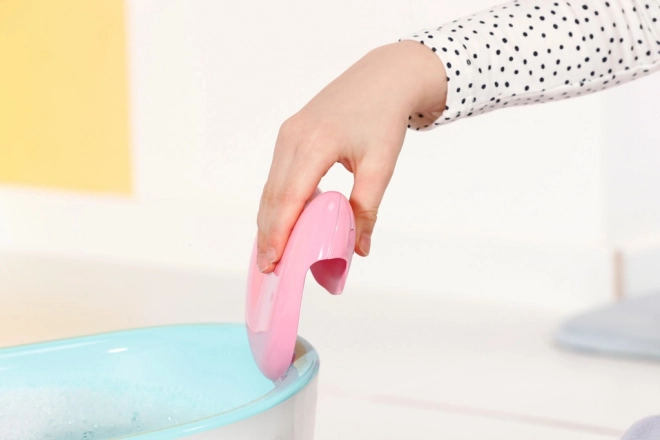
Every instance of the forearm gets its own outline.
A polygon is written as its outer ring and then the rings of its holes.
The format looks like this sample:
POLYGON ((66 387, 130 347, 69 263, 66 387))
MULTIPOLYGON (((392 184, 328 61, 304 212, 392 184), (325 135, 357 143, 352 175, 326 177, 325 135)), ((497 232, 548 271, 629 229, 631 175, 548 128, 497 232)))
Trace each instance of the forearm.
POLYGON ((412 112, 433 111, 441 112, 445 107, 447 88, 446 72, 442 63, 428 48, 413 41, 404 41, 399 43, 385 45, 372 50, 329 85, 326 89, 332 89, 338 85, 360 84, 353 88, 366 99, 374 100, 374 96, 379 96, 374 103, 379 106, 381 111, 396 113, 401 118, 406 119, 412 112))
POLYGON ((412 115, 411 126, 417 129, 432 128, 463 117, 481 114, 500 108, 559 100, 597 91, 631 80, 660 69, 660 0, 647 1, 629 0, 580 0, 575 2, 544 0, 521 0, 493 8, 433 29, 426 29, 404 39, 419 42, 437 55, 445 67, 447 86, 446 108, 442 115, 428 113, 412 115))

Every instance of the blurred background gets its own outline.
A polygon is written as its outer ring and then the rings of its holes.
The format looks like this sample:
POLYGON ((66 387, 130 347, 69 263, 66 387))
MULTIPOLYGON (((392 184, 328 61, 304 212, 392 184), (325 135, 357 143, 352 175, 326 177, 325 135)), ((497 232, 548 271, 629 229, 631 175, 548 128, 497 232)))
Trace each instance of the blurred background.
MULTIPOLYGON (((256 226, 258 203, 279 125, 345 69, 372 48, 491 6, 494 0, 446 1, 233 1, 64 0, 56 2, 2 0, 0 8, 0 343, 9 344, 126 327, 176 322, 242 320, 243 283, 256 226)), ((534 107, 514 108, 458 122, 428 133, 409 133, 396 172, 383 203, 370 258, 356 258, 345 296, 339 299, 313 294, 303 309, 302 334, 326 348, 330 365, 340 365, 341 344, 327 334, 330 327, 339 341, 354 340, 361 323, 372 322, 372 343, 396 326, 408 326, 422 316, 456 320, 456 328, 439 330, 444 334, 464 331, 483 341, 477 329, 485 323, 470 317, 509 316, 512 327, 496 338, 508 353, 518 334, 529 331, 516 320, 544 322, 537 342, 544 345, 559 318, 660 287, 660 148, 660 77, 656 75, 600 94, 534 107), (343 340, 336 329, 352 319, 356 322, 343 340), (461 319, 453 318, 449 304, 459 304, 461 319)), ((612 438, 636 418, 641 408, 593 410, 578 414, 594 396, 586 392, 583 399, 552 417, 608 428, 592 438, 612 438)), ((509 409, 545 414, 548 395, 537 389, 509 409)), ((353 177, 337 165, 321 186, 349 195, 353 177)), ((604 368, 635 370, 642 379, 658 372, 648 365, 623 368, 609 363, 604 368)), ((523 373, 497 367, 491 373, 518 381, 523 373)), ((560 357, 563 380, 580 367, 560 357)), ((545 358, 524 371, 555 364, 545 358)), ((520 382, 521 397, 536 382, 520 382)), ((512 391, 510 387, 489 391, 492 396, 512 391)), ((617 395, 622 404, 633 397, 617 395)))

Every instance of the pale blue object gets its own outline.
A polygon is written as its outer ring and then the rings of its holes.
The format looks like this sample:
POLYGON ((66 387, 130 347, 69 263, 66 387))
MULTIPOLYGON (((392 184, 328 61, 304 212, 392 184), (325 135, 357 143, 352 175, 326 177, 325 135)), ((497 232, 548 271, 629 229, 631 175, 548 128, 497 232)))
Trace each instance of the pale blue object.
POLYGON ((620 302, 581 314, 566 321, 561 327, 557 335, 557 342, 562 346, 570 349, 612 356, 643 358, 649 360, 660 361, 660 293, 626 299, 620 302))
POLYGON ((660 439, 660 416, 651 416, 637 422, 625 433, 621 440, 656 440, 660 439))
MULTIPOLYGON (((161 440, 181 438, 194 434, 195 438, 209 438, 199 434, 262 415, 278 405, 282 406, 314 382, 320 365, 317 353, 305 340, 298 340, 296 361, 283 381, 276 385, 262 376, 255 364, 250 351, 244 326, 231 324, 204 324, 161 327, 124 331, 10 348, 0 350, 0 439, 98 440, 112 438, 128 438, 138 440, 161 440)), ((315 393, 311 405, 305 401, 313 413, 315 393)))

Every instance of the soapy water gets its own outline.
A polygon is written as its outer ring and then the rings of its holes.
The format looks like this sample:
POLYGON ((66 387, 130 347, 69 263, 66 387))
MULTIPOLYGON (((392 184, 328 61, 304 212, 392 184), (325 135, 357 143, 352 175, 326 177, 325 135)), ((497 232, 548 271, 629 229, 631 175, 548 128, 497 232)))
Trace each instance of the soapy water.
POLYGON ((115 384, 111 387, 94 386, 90 387, 13 387, 5 389, 0 384, 0 440, 103 440, 161 429, 205 418, 230 409, 208 393, 195 393, 174 387, 164 387, 127 384, 115 384))

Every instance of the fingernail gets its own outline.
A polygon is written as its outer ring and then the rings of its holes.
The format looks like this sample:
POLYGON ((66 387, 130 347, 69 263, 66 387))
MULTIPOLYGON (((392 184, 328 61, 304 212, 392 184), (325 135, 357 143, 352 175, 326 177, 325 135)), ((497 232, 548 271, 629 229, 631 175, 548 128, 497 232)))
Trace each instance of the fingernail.
POLYGON ((268 268, 270 264, 266 256, 266 254, 260 253, 257 257, 257 266, 260 272, 263 272, 268 269, 268 268))
POLYGON ((269 263, 273 263, 276 261, 277 257, 277 256, 276 252, 274 248, 268 248, 266 254, 267 260, 269 263))
POLYGON ((360 238, 360 249, 365 255, 365 256, 369 255, 371 243, 371 234, 369 234, 363 233, 360 238))

